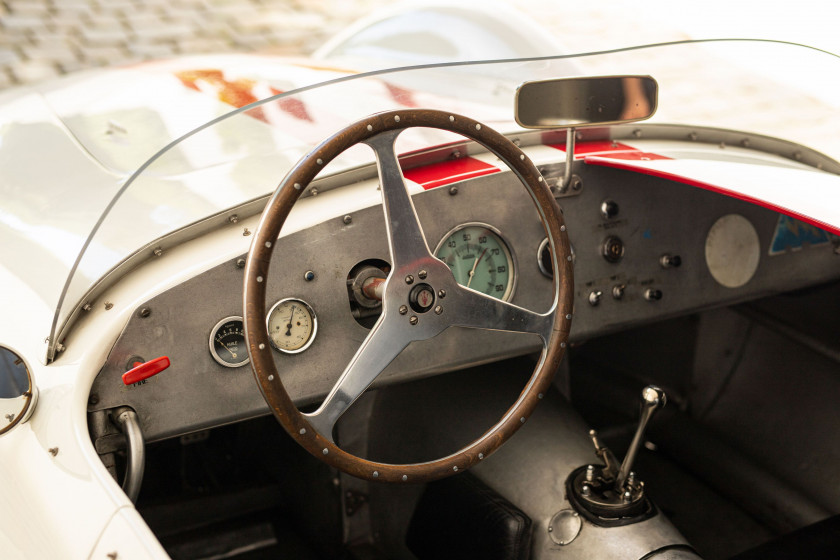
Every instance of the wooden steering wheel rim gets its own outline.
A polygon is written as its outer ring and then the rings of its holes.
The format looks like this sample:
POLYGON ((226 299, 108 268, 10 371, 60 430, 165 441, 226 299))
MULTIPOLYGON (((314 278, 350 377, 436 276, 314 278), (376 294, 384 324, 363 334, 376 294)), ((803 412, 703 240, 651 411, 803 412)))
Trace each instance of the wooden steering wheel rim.
POLYGON ((479 122, 453 113, 424 109, 378 113, 352 124, 326 140, 306 156, 290 171, 267 204, 257 228, 248 254, 243 291, 246 335, 252 369, 262 392, 272 412, 291 437, 317 458, 346 473, 368 480, 394 482, 425 482, 440 479, 467 469, 486 458, 497 449, 525 423, 547 391, 564 354, 570 328, 573 293, 573 275, 570 246, 561 211, 539 171, 526 155, 507 138, 479 122), (449 456, 423 463, 392 464, 369 461, 346 452, 316 431, 295 405, 282 383, 275 364, 266 326, 266 282, 273 246, 294 204, 306 187, 327 164, 348 148, 382 133, 413 127, 435 128, 455 132, 479 143, 497 156, 515 173, 531 195, 552 248, 555 304, 551 333, 544 347, 542 357, 529 381, 517 399, 500 420, 476 440, 449 456))

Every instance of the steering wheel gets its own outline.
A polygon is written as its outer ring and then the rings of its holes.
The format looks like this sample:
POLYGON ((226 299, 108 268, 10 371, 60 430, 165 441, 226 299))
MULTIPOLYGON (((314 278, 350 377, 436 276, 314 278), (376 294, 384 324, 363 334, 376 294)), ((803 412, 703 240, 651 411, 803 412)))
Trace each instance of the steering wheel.
POLYGON ((527 421, 540 399, 545 395, 564 353, 571 323, 573 278, 570 247, 560 209, 538 170, 526 155, 508 139, 477 121, 452 113, 422 109, 379 113, 354 123, 321 143, 290 171, 266 205, 248 253, 244 286, 244 319, 253 372, 271 410, 286 431, 310 453, 334 467, 362 479, 393 482, 422 482, 440 479, 466 469, 488 457, 527 421), (274 243, 296 200, 323 167, 346 149, 360 142, 369 145, 376 154, 391 260, 391 271, 383 287, 382 313, 320 407, 313 413, 300 413, 283 385, 275 365, 266 326, 266 281, 274 243), (340 417, 404 348, 414 341, 430 339, 451 326, 538 334, 544 347, 535 370, 519 396, 502 418, 479 438, 449 456, 423 463, 395 464, 373 462, 346 452, 333 443, 332 429, 340 417), (394 147, 398 134, 410 127, 426 127, 451 131, 476 141, 500 158, 518 177, 532 197, 549 240, 554 270, 554 302, 546 314, 537 313, 460 286, 447 265, 433 256, 428 247, 405 183, 394 147))

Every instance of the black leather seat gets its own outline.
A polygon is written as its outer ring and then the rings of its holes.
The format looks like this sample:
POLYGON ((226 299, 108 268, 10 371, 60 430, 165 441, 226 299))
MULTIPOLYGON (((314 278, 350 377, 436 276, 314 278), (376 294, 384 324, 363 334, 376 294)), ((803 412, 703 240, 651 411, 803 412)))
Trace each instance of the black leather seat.
POLYGON ((486 560, 527 560, 530 556, 531 534, 532 521, 524 512, 468 472, 427 485, 411 520, 406 539, 407 546, 421 560, 432 560, 479 558, 486 560))

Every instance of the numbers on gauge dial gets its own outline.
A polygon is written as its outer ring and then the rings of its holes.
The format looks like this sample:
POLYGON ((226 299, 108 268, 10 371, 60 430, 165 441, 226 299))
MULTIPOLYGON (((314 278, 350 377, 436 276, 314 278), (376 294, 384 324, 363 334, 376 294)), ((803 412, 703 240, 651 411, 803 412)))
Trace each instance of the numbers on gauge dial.
POLYGON ((435 251, 435 255, 449 266, 459 284, 499 299, 508 300, 513 296, 516 275, 514 260, 510 250, 499 232, 487 224, 471 223, 461 225, 449 232, 441 241, 435 251))
POLYGON ((299 299, 287 298, 277 302, 270 310, 267 319, 267 329, 272 346, 279 351, 292 354, 301 352, 307 349, 314 340, 317 329, 317 321, 314 311, 307 303, 299 299))
POLYGON ((211 331, 210 344, 210 352, 213 358, 220 364, 226 367, 237 367, 248 364, 250 360, 245 340, 244 327, 242 317, 234 316, 223 319, 217 323, 211 331))

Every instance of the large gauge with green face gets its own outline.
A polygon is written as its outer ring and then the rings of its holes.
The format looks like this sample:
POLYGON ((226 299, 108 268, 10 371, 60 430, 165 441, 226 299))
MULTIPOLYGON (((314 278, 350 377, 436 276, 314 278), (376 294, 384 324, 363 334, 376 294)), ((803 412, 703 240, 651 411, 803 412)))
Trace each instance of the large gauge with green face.
POLYGON ((516 276, 515 263, 512 253, 498 230, 486 224, 480 223, 466 223, 458 226, 444 236, 435 251, 435 255, 449 266, 458 282, 462 285, 491 296, 505 300, 510 300, 514 292, 516 276))

